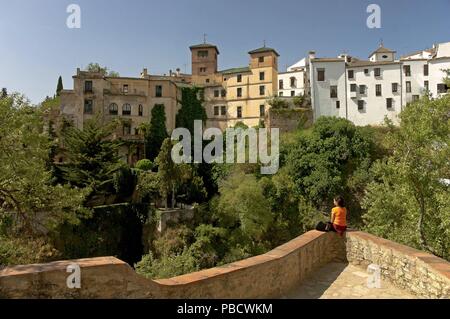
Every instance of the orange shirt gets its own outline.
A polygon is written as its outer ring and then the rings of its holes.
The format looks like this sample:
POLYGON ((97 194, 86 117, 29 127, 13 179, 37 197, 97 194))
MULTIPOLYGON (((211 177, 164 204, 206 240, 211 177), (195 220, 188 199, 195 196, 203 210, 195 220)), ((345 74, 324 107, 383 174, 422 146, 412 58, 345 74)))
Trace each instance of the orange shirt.
POLYGON ((335 207, 332 209, 332 213, 334 213, 334 218, 335 216, 333 223, 340 226, 347 226, 346 221, 346 219, 347 211, 345 207, 335 207))

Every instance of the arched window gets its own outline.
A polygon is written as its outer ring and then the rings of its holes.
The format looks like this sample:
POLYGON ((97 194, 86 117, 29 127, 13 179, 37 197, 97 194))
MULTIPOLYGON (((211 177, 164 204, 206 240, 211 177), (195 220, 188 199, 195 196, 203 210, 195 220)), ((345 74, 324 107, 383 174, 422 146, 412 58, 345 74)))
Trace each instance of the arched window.
POLYGON ((118 105, 115 103, 111 103, 109 106, 109 114, 112 115, 117 115, 118 113, 118 105))
POLYGON ((131 105, 127 103, 123 105, 122 111, 122 115, 131 115, 131 105))
POLYGON ((138 110, 138 114, 139 116, 143 116, 143 108, 142 104, 139 104, 138 110))

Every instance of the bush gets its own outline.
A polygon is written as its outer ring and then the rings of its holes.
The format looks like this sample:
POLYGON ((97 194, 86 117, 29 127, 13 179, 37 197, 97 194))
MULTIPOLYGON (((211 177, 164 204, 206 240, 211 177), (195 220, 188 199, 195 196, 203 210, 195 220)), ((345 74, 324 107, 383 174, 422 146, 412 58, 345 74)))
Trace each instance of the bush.
POLYGON ((145 171, 150 171, 152 170, 154 166, 151 160, 147 159, 141 159, 143 160, 139 160, 135 165, 135 168, 138 169, 145 171))

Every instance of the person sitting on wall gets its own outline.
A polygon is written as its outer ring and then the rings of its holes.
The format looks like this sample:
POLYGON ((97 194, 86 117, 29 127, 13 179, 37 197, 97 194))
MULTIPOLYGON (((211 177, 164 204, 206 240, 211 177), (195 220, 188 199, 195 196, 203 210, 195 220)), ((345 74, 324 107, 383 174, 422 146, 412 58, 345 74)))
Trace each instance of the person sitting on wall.
POLYGON ((331 221, 325 224, 320 221, 316 227, 316 230, 325 231, 330 231, 337 232, 342 237, 347 228, 347 221, 346 223, 347 215, 347 211, 344 200, 341 196, 334 197, 334 203, 335 207, 331 210, 331 221))

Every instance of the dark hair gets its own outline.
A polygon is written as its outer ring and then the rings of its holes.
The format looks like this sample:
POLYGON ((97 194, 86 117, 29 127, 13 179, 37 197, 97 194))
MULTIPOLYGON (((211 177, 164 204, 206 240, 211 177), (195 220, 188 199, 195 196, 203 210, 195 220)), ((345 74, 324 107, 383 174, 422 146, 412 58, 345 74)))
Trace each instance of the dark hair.
POLYGON ((336 204, 340 207, 345 207, 345 203, 343 197, 341 196, 337 196, 333 199, 338 203, 336 204))

